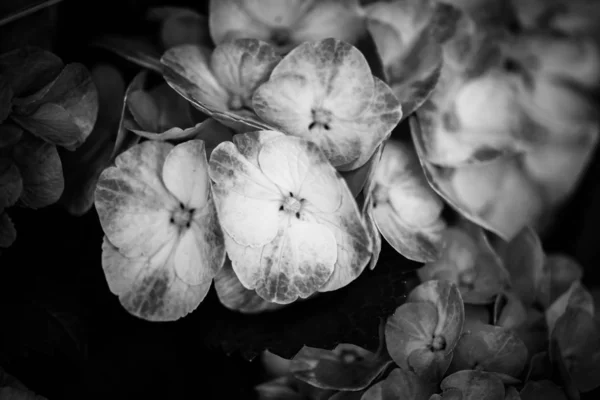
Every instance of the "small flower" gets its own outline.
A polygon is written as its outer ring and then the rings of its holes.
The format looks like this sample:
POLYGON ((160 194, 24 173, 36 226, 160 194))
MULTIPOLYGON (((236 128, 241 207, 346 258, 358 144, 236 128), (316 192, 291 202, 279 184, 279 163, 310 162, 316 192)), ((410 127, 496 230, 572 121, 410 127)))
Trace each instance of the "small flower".
POLYGON ((270 128, 257 118, 251 103, 252 96, 257 86, 264 82, 280 59, 271 46, 264 42, 254 39, 238 39, 218 45, 212 52, 207 48, 196 45, 183 45, 171 48, 162 56, 161 61, 164 67, 164 78, 171 87, 200 110, 225 124, 239 131, 251 128, 258 129, 270 128))
POLYGON ((225 234, 225 244, 234 270, 243 286, 254 291, 267 301, 284 304, 309 296, 318 291, 335 290, 348 284, 360 274, 369 260, 372 250, 370 240, 356 204, 347 186, 314 143, 301 138, 292 137, 276 131, 261 131, 234 136, 234 143, 224 142, 213 151, 210 161, 210 174, 220 222, 225 234))
POLYGON ((271 43, 278 48, 280 52, 285 52, 305 41, 314 41, 332 37, 351 43, 355 42, 364 32, 364 24, 360 13, 359 0, 223 0, 211 0, 209 24, 210 32, 213 40, 217 45, 236 38, 254 38, 271 43))
POLYGON ((160 321, 175 320, 194 310, 205 297, 215 276, 225 261, 223 236, 216 217, 215 207, 211 195, 204 144, 201 140, 191 140, 176 146, 164 142, 147 141, 134 146, 117 157, 115 165, 102 172, 96 190, 95 204, 105 236, 103 247, 102 265, 111 291, 118 296, 124 308, 130 313, 143 319, 160 321))
POLYGON ((406 303, 397 308, 393 315, 388 318, 385 332, 387 347, 391 357, 401 368, 407 371, 413 371, 426 382, 439 382, 449 366, 452 359, 452 353, 461 335, 465 318, 464 307, 460 293, 456 285, 448 281, 425 281, 413 290, 409 295, 406 303))
POLYGON ((423 262, 436 260, 439 256, 439 249, 441 242, 441 234, 446 225, 440 215, 445 204, 430 187, 424 176, 416 154, 399 141, 387 140, 385 144, 381 160, 376 169, 374 179, 372 214, 376 224, 383 237, 400 253, 410 259, 423 262))
POLYGON ((401 105, 389 87, 382 81, 372 75, 368 63, 360 51, 351 45, 335 39, 327 39, 317 42, 304 43, 293 50, 274 68, 268 81, 258 87, 254 95, 252 104, 256 112, 263 120, 289 135, 305 137, 318 144, 333 166, 342 171, 357 169, 368 161, 380 144, 387 138, 402 116, 401 105))

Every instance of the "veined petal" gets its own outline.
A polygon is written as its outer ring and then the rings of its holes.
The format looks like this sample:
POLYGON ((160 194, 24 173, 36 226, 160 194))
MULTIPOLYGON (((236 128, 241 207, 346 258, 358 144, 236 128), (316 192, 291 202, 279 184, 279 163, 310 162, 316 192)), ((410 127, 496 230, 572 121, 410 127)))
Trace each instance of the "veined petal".
POLYGON ((179 279, 175 273, 173 253, 177 242, 173 241, 165 245, 149 258, 143 257, 125 257, 105 237, 102 248, 102 264, 109 287, 112 293, 118 296, 122 305, 130 314, 149 321, 171 321, 176 320, 186 315, 198 307, 206 295, 212 282, 212 276, 200 281, 198 285, 190 285, 179 279))
POLYGON ((201 46, 189 44, 177 46, 166 51, 161 58, 161 63, 165 66, 164 71, 164 75, 167 82, 172 88, 185 98, 194 103, 199 103, 205 107, 219 109, 227 109, 227 103, 229 96, 225 89, 219 82, 211 70, 210 61, 210 50, 201 46))
POLYGON ((188 208, 200 210, 205 206, 210 193, 210 182, 204 142, 200 140, 189 140, 173 148, 166 157, 162 171, 162 179, 167 189, 181 202, 188 208))
POLYGON ((316 292, 330 277, 335 267, 337 252, 335 244, 335 238, 328 228, 320 224, 302 221, 284 215, 279 222, 277 236, 269 243, 261 248, 241 247, 226 235, 225 243, 233 268, 241 282, 247 288, 256 290, 257 294, 267 301, 282 304, 290 303, 300 298, 305 298, 316 292))
POLYGON ((220 84, 233 94, 241 96, 243 100, 250 99, 257 86, 267 80, 271 72, 275 66, 282 58, 275 52, 275 48, 265 42, 255 39, 238 39, 233 41, 229 41, 218 46, 213 52, 211 56, 211 68, 220 84))
POLYGON ((374 92, 374 79, 367 61, 362 53, 352 45, 332 38, 313 42, 303 43, 288 53, 272 72, 272 77, 291 74, 297 74, 303 76, 312 86, 315 96, 318 101, 314 106, 330 111, 340 118, 354 118, 364 112, 371 102, 374 92))
POLYGON ((124 256, 131 257, 143 256, 148 258, 177 235, 177 229, 170 224, 171 210, 178 207, 178 202, 174 196, 168 192, 161 179, 163 165, 167 155, 173 146, 163 142, 148 141, 135 146, 116 157, 116 166, 107 168, 100 176, 95 193, 95 204, 102 228, 110 241, 124 256))
POLYGON ((263 246, 272 241, 277 234, 278 227, 277 223, 279 210, 283 197, 277 186, 263 175, 257 166, 248 161, 237 149, 234 143, 225 142, 216 147, 211 156, 209 167, 209 174, 214 183, 212 188, 221 226, 236 242, 246 246, 263 246))
POLYGON ((310 202, 312 206, 322 212, 329 213, 335 212, 340 208, 342 201, 342 195, 340 190, 339 179, 334 168, 330 164, 318 147, 312 142, 299 138, 287 136, 282 136, 266 142, 261 148, 258 158, 261 171, 285 193, 289 192, 303 201, 310 202))

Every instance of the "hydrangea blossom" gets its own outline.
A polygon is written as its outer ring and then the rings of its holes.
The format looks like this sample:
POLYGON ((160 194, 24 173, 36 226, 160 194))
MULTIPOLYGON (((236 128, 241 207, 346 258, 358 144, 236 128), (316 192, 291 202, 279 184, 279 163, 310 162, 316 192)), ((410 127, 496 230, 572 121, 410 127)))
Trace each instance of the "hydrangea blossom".
POLYGON ((278 48, 281 52, 285 52, 302 42, 319 40, 332 37, 351 43, 355 42, 364 32, 364 25, 361 14, 358 0, 211 0, 209 26, 213 41, 218 44, 237 38, 254 38, 271 43, 278 48))
POLYGON ((254 94, 252 104, 256 112, 265 122, 290 135, 309 138, 319 146, 334 167, 341 171, 357 169, 366 163, 381 143, 387 138, 402 116, 401 105, 389 87, 381 80, 373 76, 366 59, 358 49, 347 43, 334 39, 326 39, 321 41, 304 43, 293 50, 274 68, 268 81, 259 86, 254 94))
POLYGON ((220 222, 225 235, 225 244, 234 270, 244 287, 255 290, 258 295, 268 301, 284 304, 309 296, 318 291, 335 290, 348 284, 360 274, 371 257, 372 245, 356 204, 346 184, 313 142, 274 131, 261 131, 234 136, 234 142, 224 142, 213 151, 210 161, 210 177, 215 182, 212 186, 220 222))
POLYGON ((225 255, 222 232, 218 222, 210 188, 204 144, 201 140, 192 140, 176 146, 165 142, 147 141, 136 145, 118 156, 114 165, 103 171, 97 184, 95 204, 105 236, 103 247, 102 264, 110 290, 118 296, 124 308, 132 314, 144 319, 157 321, 174 320, 186 315, 197 307, 207 294, 213 279, 224 263, 225 255))

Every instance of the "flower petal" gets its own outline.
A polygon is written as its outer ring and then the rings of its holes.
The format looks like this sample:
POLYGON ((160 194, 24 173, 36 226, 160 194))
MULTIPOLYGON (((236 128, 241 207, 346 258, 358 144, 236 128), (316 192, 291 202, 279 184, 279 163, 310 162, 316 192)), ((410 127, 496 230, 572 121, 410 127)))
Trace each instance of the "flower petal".
POLYGON ((208 292, 212 281, 212 276, 208 276, 197 285, 190 285, 181 280, 175 273, 173 252, 177 243, 174 241, 164 246, 149 258, 139 257, 128 258, 122 255, 105 237, 102 248, 102 265, 111 292, 119 297, 121 304, 130 314, 149 321, 171 321, 176 320, 186 315, 198 307, 208 292))
POLYGON ((280 62, 281 58, 272 46, 265 42, 254 39, 239 39, 224 43, 217 47, 213 52, 211 56, 211 68, 220 84, 231 93, 241 96, 244 99, 250 99, 257 86, 267 80, 273 69, 280 62))
POLYGON ((294 218, 283 217, 276 237, 269 243, 261 248, 241 247, 226 235, 226 248, 231 259, 233 268, 242 284, 249 289, 255 289, 257 294, 267 301, 283 304, 288 304, 300 298, 306 298, 314 293, 327 282, 335 267, 337 249, 335 245, 335 238, 328 228, 320 224, 301 221, 294 218))
POLYGON ((15 227, 7 213, 3 209, 0 213, 0 248, 7 248, 11 246, 14 242, 16 240, 17 234, 15 227))
POLYGON ((364 112, 370 104, 374 93, 374 79, 367 61, 361 52, 352 45, 333 38, 329 38, 320 41, 303 43, 288 53, 272 72, 272 77, 291 74, 297 74, 302 76, 311 84, 313 92, 319 103, 314 105, 319 106, 334 113, 339 118, 354 118, 364 112))
POLYGON ((182 203, 188 208, 200 210, 206 205, 210 192, 210 179, 208 175, 208 164, 206 158, 205 146, 203 141, 199 140, 190 140, 176 146, 170 151, 165 160, 162 172, 162 179, 167 189, 182 203))
POLYGON ((455 390, 459 391, 457 399, 472 400, 504 400, 505 392, 503 383, 496 375, 481 371, 467 370, 459 371, 445 378, 440 384, 441 388, 444 392, 443 397, 447 391, 455 390))
POLYGON ((340 190, 339 177, 323 154, 314 143, 303 139, 286 136, 282 136, 266 142, 261 148, 258 156, 259 166, 264 175, 272 181, 285 193, 290 192, 303 201, 309 202, 311 206, 324 213, 334 213, 339 209, 342 203, 342 194, 340 190))
MULTIPOLYGON (((254 38, 267 41, 271 33, 269 28, 252 17, 244 6, 245 1, 235 0, 210 0, 209 7, 209 28, 211 37, 216 45, 238 38, 254 38)), ((276 2, 279 4, 283 2, 276 2)))
POLYGON ((428 346, 435 333, 438 322, 437 310, 432 304, 426 303, 405 303, 396 309, 393 315, 388 318, 385 328, 386 345, 392 359, 402 368, 408 371, 408 358, 412 352, 428 346))
POLYGON ((0 211, 16 203, 20 196, 23 189, 23 184, 19 170, 15 164, 9 158, 0 158, 0 211))
POLYGON ((214 195, 220 222, 223 229, 228 234, 238 243, 245 246, 263 246, 272 241, 277 235, 278 228, 279 210, 283 197, 277 186, 263 175, 257 166, 253 164, 241 154, 232 142, 223 142, 212 153, 209 166, 209 175, 214 182, 212 189, 214 195))
POLYGON ((250 290, 244 287, 234 272, 229 259, 226 259, 224 266, 214 278, 214 283, 217 295, 222 304, 229 309, 246 314, 254 314, 278 309, 284 307, 284 305, 269 302, 258 296, 254 290, 250 290))
POLYGON ((148 10, 148 19, 161 22, 161 30, 160 35, 163 48, 168 49, 183 44, 210 44, 210 38, 208 28, 208 18, 204 15, 202 15, 191 9, 186 8, 163 6, 165 7, 155 7, 148 10))
POLYGON ((320 40, 328 38, 334 38, 349 43, 355 43, 365 33, 365 27, 363 19, 360 13, 359 0, 320 0, 312 2, 313 6, 306 13, 294 27, 292 33, 292 40, 297 43, 320 40))
POLYGON ((15 96, 19 96, 28 95, 38 90, 56 77, 60 72, 64 66, 61 59, 51 52, 32 46, 26 46, 0 55, 0 76, 9 83, 15 96))
POLYGON ((28 207, 36 209, 48 206, 58 201, 64 190, 63 167, 56 146, 45 142, 27 133, 13 148, 13 160, 19 170, 23 184, 23 190, 20 197, 20 201, 28 207))
POLYGON ((179 203, 173 195, 169 193, 161 178, 164 162, 173 146, 163 142, 147 141, 133 147, 116 157, 116 166, 107 168, 100 176, 95 193, 95 204, 103 230, 112 244, 116 246, 123 255, 129 257, 151 257, 159 248, 163 247, 177 236, 177 228, 169 222, 172 210, 179 208, 179 203))

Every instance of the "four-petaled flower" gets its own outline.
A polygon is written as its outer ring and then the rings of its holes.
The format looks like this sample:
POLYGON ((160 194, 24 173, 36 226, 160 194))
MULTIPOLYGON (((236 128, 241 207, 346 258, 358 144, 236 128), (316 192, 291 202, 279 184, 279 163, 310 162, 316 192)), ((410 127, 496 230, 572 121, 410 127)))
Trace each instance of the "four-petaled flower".
POLYGON ((354 199, 344 181, 313 142, 274 131, 261 131, 234 136, 234 142, 224 142, 213 151, 210 161, 210 176, 214 182, 212 186, 220 222, 225 234, 225 245, 234 270, 243 285, 268 301, 285 304, 309 296, 318 291, 335 290, 348 284, 360 274, 371 257, 372 245, 354 199))
POLYGON ((95 192, 95 204, 105 236, 103 247, 102 265, 111 291, 119 297, 122 305, 132 314, 147 320, 165 321, 178 319, 194 310, 206 296, 213 278, 224 264, 225 256, 223 237, 212 198, 204 142, 200 140, 191 140, 175 146, 165 142, 146 141, 131 148, 117 157, 115 164, 102 172, 95 192))

